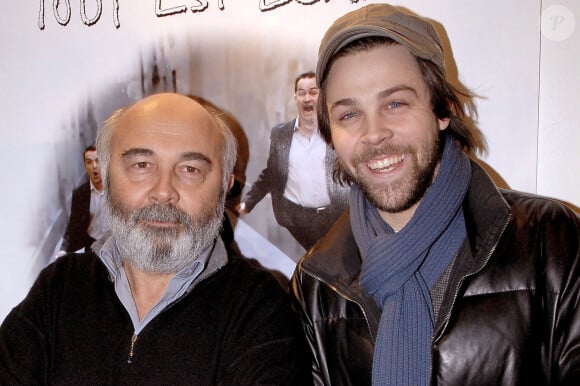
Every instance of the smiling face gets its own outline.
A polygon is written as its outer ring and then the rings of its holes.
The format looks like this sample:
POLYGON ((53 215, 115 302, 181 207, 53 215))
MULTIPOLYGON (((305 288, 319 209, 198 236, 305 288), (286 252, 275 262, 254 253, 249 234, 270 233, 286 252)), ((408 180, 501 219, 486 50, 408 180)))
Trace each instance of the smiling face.
POLYGON ((316 113, 319 93, 319 89, 316 85, 316 81, 314 77, 306 77, 298 80, 296 85, 295 100, 299 115, 301 121, 305 121, 316 122, 316 113))
POLYGON ((437 119, 433 113, 428 90, 415 59, 406 47, 394 44, 382 46, 337 58, 330 69, 326 81, 326 99, 332 139, 340 164, 361 188, 367 197, 379 210, 384 220, 396 229, 401 227, 411 218, 418 203, 433 180, 439 161, 439 132, 447 127, 448 119, 437 119))
POLYGON ((120 118, 112 134, 111 153, 108 176, 107 202, 112 230, 121 251, 123 260, 144 271, 163 273, 175 273, 197 257, 217 236, 222 219, 225 194, 222 184, 221 151, 223 139, 209 113, 198 104, 183 96, 172 94, 158 94, 139 102, 127 110, 120 118))

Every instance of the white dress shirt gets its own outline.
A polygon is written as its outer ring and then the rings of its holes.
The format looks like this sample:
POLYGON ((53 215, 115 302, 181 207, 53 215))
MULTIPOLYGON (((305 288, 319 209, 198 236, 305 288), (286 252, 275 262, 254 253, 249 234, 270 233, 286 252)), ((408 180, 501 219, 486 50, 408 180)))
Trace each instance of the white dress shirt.
POLYGON ((91 221, 87 230, 88 235, 94 239, 99 240, 108 234, 109 228, 105 215, 104 200, 104 191, 97 190, 91 180, 90 185, 91 189, 90 208, 91 221))
POLYGON ((284 197, 297 204, 304 207, 315 208, 324 207, 330 204, 330 199, 327 188, 325 165, 325 161, 327 146, 317 129, 309 139, 299 127, 299 119, 297 118, 295 123, 294 132, 290 148, 289 157, 288 178, 284 193, 284 197))

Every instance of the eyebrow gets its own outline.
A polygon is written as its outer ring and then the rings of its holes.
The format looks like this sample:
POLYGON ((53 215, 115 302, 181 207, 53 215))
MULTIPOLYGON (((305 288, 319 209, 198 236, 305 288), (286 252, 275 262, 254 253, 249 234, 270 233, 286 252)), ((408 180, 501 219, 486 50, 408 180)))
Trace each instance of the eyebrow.
POLYGON ((211 165, 213 163, 212 162, 209 157, 208 157, 202 153, 198 152, 186 152, 181 154, 180 159, 186 161, 191 161, 198 160, 203 161, 211 165))
POLYGON ((393 94, 394 93, 401 91, 409 91, 416 95, 418 95, 416 91, 413 87, 404 85, 399 85, 382 91, 377 94, 378 98, 381 99, 389 96, 393 94))
POLYGON ((144 148, 132 148, 122 153, 121 156, 124 159, 126 159, 137 156, 150 156, 154 154, 152 150, 144 148))
MULTIPOLYGON (((397 86, 383 90, 377 93, 377 99, 382 99, 387 97, 397 92, 402 91, 409 91, 416 95, 417 95, 416 90, 412 87, 404 85, 397 85, 397 86)), ((331 111, 334 107, 343 106, 356 106, 360 104, 357 99, 351 98, 345 98, 337 101, 332 104, 331 111)))
MULTIPOLYGON (((121 156, 124 160, 132 157, 141 156, 154 156, 154 151, 150 149, 142 148, 133 148, 124 152, 121 156)), ((180 155, 179 158, 182 161, 189 161, 198 160, 206 162, 209 164, 212 164, 211 159, 202 153, 198 152, 192 152, 185 152, 180 155)))

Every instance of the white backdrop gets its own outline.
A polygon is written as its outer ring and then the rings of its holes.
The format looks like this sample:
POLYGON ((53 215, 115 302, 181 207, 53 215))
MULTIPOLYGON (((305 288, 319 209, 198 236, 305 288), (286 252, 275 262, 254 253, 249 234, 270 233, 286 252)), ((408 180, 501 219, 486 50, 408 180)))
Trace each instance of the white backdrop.
MULTIPOLYGON (((0 165, 0 320, 26 294, 39 269, 47 262, 66 221, 71 190, 83 175, 81 150, 94 139, 96 127, 112 109, 159 88, 201 95, 229 111, 238 119, 248 138, 249 156, 246 172, 248 184, 254 181, 266 162, 270 127, 296 114, 292 102, 292 82, 297 73, 314 69, 319 40, 333 20, 348 11, 372 2, 361 0, 67 0, 4 1, 0 18, 0 165), (161 80, 155 84, 141 79, 152 79, 155 63, 161 80)), ((483 2, 402 0, 398 3, 443 25, 453 54, 452 75, 483 98, 476 100, 479 114, 478 126, 487 138, 489 153, 482 158, 510 188, 552 196, 576 206, 580 205, 580 138, 577 114, 580 91, 580 3, 576 0, 529 0, 523 8, 521 0, 490 0, 483 2)), ((286 237, 272 222, 269 203, 264 201, 246 221, 267 240, 286 237), (261 215, 268 216, 269 222, 260 221, 261 215)), ((291 255, 292 247, 284 244, 281 255, 291 255)))

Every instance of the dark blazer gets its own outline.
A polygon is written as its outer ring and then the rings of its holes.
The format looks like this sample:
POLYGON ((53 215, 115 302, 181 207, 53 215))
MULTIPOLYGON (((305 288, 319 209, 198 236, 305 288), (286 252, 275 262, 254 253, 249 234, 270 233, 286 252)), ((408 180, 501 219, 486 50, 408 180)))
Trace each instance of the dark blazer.
POLYGON ((67 252, 74 252, 84 247, 88 250, 95 240, 86 233, 90 223, 91 218, 90 213, 90 201, 91 195, 90 182, 88 181, 74 189, 72 196, 71 211, 69 221, 63 239, 62 244, 60 249, 67 252))
MULTIPOLYGON (((251 211, 269 192, 271 195, 274 214, 277 221, 281 226, 286 226, 289 222, 288 216, 291 215, 281 204, 284 200, 283 196, 288 177, 289 154, 294 131, 295 119, 275 126, 271 133, 269 155, 266 168, 264 168, 245 197, 246 211, 251 211)), ((331 203, 326 210, 333 214, 335 219, 347 208, 349 187, 345 187, 333 182, 332 175, 334 163, 336 156, 333 149, 327 144, 327 149, 325 163, 327 188, 331 203)))

